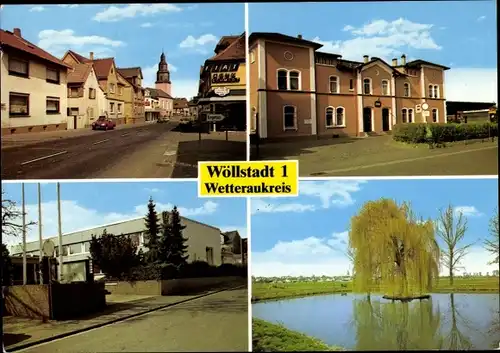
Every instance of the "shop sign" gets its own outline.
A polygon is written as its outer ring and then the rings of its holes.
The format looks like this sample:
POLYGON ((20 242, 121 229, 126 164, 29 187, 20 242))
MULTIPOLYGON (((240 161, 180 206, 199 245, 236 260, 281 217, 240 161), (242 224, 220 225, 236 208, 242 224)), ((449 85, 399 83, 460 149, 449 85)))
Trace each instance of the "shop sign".
POLYGON ((376 102, 375 100, 374 106, 378 108, 382 106, 382 105, 381 101, 377 100, 376 102))
POLYGON ((228 95, 230 93, 230 89, 227 87, 218 87, 214 89, 214 93, 219 96, 223 97, 228 95))
POLYGON ((427 110, 426 110, 422 112, 422 115, 425 117, 429 117, 430 116, 430 112, 427 110))
POLYGON ((224 73, 216 73, 212 74, 212 78, 211 80, 212 84, 227 83, 238 83, 240 82, 240 78, 235 75, 237 74, 233 72, 233 73, 226 72, 224 73))
POLYGON ((417 113, 421 113, 422 111, 422 106, 419 104, 418 103, 415 107, 416 114, 417 113))
POLYGON ((238 63, 216 63, 212 64, 208 64, 204 66, 204 72, 212 73, 229 72, 237 72, 240 64, 238 63))

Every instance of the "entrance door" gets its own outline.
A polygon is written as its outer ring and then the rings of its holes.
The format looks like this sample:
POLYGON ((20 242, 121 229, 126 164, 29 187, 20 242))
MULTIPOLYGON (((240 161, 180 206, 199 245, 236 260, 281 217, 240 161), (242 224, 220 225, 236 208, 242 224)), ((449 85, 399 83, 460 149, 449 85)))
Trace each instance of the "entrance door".
POLYGON ((389 109, 387 108, 383 108, 382 111, 382 130, 385 131, 389 131, 389 109))
POLYGON ((363 109, 363 132, 371 132, 372 130, 372 110, 370 107, 366 107, 364 108, 363 109))
POLYGON ((78 129, 77 128, 78 119, 77 116, 73 116, 74 124, 73 122, 74 129, 78 129))

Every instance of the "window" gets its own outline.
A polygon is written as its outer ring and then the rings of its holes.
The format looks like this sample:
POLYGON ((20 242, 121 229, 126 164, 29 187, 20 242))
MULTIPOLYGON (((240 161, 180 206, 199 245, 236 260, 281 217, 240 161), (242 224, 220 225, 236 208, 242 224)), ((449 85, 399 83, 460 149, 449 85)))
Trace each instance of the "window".
POLYGON ((11 93, 9 95, 9 115, 12 116, 25 116, 29 115, 29 94, 11 93))
POLYGON ((278 73, 278 89, 281 90, 287 90, 287 88, 288 72, 285 70, 279 70, 278 73))
POLYGON ((47 97, 46 100, 46 113, 49 114, 59 114, 60 112, 60 102, 59 98, 55 97, 47 97))
MULTIPOLYGON (((62 247, 63 249, 63 256, 67 256, 68 254, 68 247, 63 245, 62 247)), ((55 256, 58 257, 59 255, 59 247, 57 244, 55 247, 55 256)))
POLYGON ((326 110, 325 119, 326 123, 326 127, 333 127, 334 125, 334 108, 332 107, 327 107, 326 110))
POLYGON ((115 93, 115 84, 111 83, 109 85, 109 89, 110 93, 115 93))
POLYGON ((433 85, 429 85, 428 88, 428 92, 430 93, 428 93, 430 98, 434 98, 434 87, 433 85))
POLYGON ((382 80, 382 95, 387 95, 391 94, 389 92, 389 81, 387 80, 382 80))
POLYGON ((439 86, 438 85, 434 85, 434 98, 440 98, 439 90, 439 86))
POLYGON ((413 117, 413 109, 408 109, 408 121, 409 123, 413 123, 414 122, 413 117))
POLYGON ((432 109, 432 119, 434 123, 437 123, 438 121, 438 110, 436 109, 432 109))
POLYGON ((337 107, 336 112, 336 125, 339 126, 345 126, 344 108, 342 107, 337 107))
POLYGON ((119 114, 121 111, 121 104, 117 104, 117 110, 119 114))
POLYGON ((123 95, 123 87, 122 86, 118 86, 118 93, 119 95, 123 95))
POLYGON ((69 245, 69 254, 78 254, 82 252, 82 247, 81 243, 77 243, 79 244, 73 244, 69 245))
POLYGON ((284 106, 284 117, 283 115, 284 123, 284 130, 296 130, 296 108, 293 106, 284 106))
POLYGON ((110 112, 113 113, 114 111, 114 103, 110 103, 110 112))
POLYGON ((402 110, 402 123, 407 123, 407 109, 405 108, 403 109, 402 110))
POLYGON ((300 73, 296 71, 293 71, 289 72, 289 89, 292 90, 299 90, 300 88, 300 73))
POLYGON ((60 82, 60 74, 58 69, 55 69, 48 67, 46 69, 46 82, 59 84, 60 82))
POLYGON ((410 97, 410 87, 409 83, 404 83, 404 97, 410 97))
POLYGON ((96 97, 96 89, 92 88, 89 88, 89 99, 95 99, 96 97))
POLYGON ((93 107, 89 107, 88 110, 88 116, 91 118, 95 117, 94 116, 94 111, 93 107))
POLYGON ((78 97, 79 89, 76 87, 70 87, 69 90, 69 96, 70 98, 74 98, 78 97))
POLYGON ((255 61, 255 55, 254 51, 251 51, 250 54, 250 63, 254 63, 255 61))
POLYGON ((89 253, 90 251, 90 242, 85 242, 84 245, 84 251, 85 253, 89 253))
POLYGON ((354 81, 355 80, 351 79, 349 81, 349 90, 352 91, 354 90, 354 81))
POLYGON ((9 74, 19 76, 25 77, 29 77, 29 61, 13 58, 9 57, 8 68, 9 74))
POLYGON ((134 233, 129 235, 129 239, 130 238, 133 245, 138 247, 140 244, 140 232, 138 233, 134 233))
POLYGON ((330 76, 329 81, 330 94, 331 93, 339 93, 339 78, 335 76, 330 76))
POLYGON ((371 86, 371 79, 367 78, 363 80, 363 93, 366 94, 371 94, 372 91, 371 86))

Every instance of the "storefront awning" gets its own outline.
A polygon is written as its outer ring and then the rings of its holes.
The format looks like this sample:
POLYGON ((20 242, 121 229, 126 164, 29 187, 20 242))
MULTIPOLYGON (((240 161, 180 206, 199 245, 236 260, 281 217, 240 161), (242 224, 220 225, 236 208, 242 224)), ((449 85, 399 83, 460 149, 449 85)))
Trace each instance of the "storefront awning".
POLYGON ((242 95, 243 96, 232 96, 218 97, 200 98, 197 103, 217 102, 239 102, 246 101, 246 96, 242 95))

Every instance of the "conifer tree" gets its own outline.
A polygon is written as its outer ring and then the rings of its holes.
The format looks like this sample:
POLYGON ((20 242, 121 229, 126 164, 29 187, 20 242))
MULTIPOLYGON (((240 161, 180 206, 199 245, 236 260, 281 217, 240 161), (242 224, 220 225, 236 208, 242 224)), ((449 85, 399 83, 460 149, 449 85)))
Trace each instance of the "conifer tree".
POLYGON ((162 225, 161 256, 162 262, 179 267, 186 264, 188 256, 187 251, 188 246, 185 244, 188 239, 183 237, 183 230, 187 227, 181 224, 181 217, 176 206, 171 210, 170 218, 167 212, 162 213, 162 225))
POLYGON ((149 250, 146 254, 146 261, 149 263, 153 263, 158 261, 158 253, 159 241, 158 237, 160 229, 158 215, 155 208, 156 206, 151 196, 148 203, 148 212, 145 218, 145 247, 149 250))

